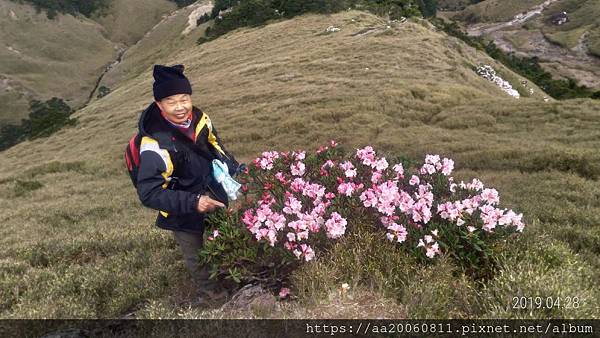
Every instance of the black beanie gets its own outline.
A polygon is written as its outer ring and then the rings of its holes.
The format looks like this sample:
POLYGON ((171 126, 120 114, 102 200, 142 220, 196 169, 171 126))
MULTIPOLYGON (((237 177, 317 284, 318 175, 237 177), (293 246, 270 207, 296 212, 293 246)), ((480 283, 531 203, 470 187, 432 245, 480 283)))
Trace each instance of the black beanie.
POLYGON ((156 65, 154 67, 153 74, 155 81, 153 85, 154 100, 159 101, 164 98, 172 95, 181 94, 192 94, 192 89, 189 81, 183 73, 184 69, 184 65, 179 65, 170 66, 156 65))

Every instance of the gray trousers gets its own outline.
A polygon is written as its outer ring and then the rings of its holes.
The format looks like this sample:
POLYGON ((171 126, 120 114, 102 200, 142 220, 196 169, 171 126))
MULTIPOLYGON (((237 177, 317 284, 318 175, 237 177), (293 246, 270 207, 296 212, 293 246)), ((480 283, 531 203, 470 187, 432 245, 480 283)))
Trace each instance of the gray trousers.
POLYGON ((196 283, 206 281, 209 276, 208 270, 203 266, 199 266, 198 252, 203 246, 203 233, 194 233, 179 231, 173 231, 174 237, 182 252, 185 264, 192 278, 196 283))

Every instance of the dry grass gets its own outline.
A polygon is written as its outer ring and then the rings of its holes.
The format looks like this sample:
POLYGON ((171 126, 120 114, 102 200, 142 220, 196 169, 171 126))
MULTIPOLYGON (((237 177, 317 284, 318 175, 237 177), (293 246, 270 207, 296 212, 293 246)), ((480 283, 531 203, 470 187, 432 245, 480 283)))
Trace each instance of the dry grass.
POLYGON ((154 26, 146 30, 144 37, 126 51, 122 61, 105 74, 99 86, 104 86, 113 89, 119 86, 125 81, 134 79, 143 73, 151 75, 152 64, 168 63, 168 57, 177 51, 185 50, 194 45, 196 41, 200 36, 204 36, 204 31, 208 23, 202 25, 185 36, 180 34, 188 26, 188 17, 194 8, 185 7, 171 13, 154 26))
POLYGON ((110 7, 94 15, 93 20, 97 21, 105 29, 107 38, 112 41, 122 43, 128 46, 132 45, 142 38, 152 27, 161 21, 164 16, 177 9, 176 3, 168 0, 113 0, 110 7))
POLYGON ((7 91, 0 87, 0 95, 5 103, 0 113, 0 123, 18 123, 29 114, 29 99, 47 100, 54 96, 61 97, 72 107, 79 107, 86 102, 100 75, 108 64, 115 60, 120 46, 133 43, 142 37, 144 33, 161 20, 161 15, 177 7, 172 2, 165 0, 158 1, 140 0, 121 0, 115 1, 104 17, 95 18, 96 21, 85 17, 59 14, 54 20, 48 19, 44 11, 37 13, 32 6, 8 0, 1 0, 0 5, 0 39, 4 42, 0 52, 0 78, 9 78, 13 88, 7 91))
MULTIPOLYGON (((383 20, 363 12, 351 11, 329 16, 308 15, 258 28, 238 30, 200 46, 191 44, 161 60, 184 64, 194 87, 194 103, 209 113, 228 148, 241 160, 248 161, 266 149, 312 149, 332 138, 351 148, 370 144, 381 150, 420 158, 426 153, 437 153, 456 159, 458 179, 478 177, 501 192, 505 205, 523 212, 529 227, 520 240, 512 243, 506 258, 507 273, 481 291, 445 260, 426 268, 415 266, 376 239, 356 238, 339 243, 338 253, 326 261, 317 260, 296 273, 294 290, 300 301, 282 309, 282 317, 333 316, 333 308, 340 307, 350 316, 449 317, 599 317, 597 280, 600 276, 600 189, 596 181, 600 175, 600 103, 587 100, 543 103, 540 89, 532 98, 512 99, 489 82, 476 76, 470 67, 484 62, 511 73, 480 53, 422 23, 410 22, 387 29, 383 20), (510 298, 524 291, 545 295, 580 296, 588 301, 579 310, 523 313, 507 310, 510 298), (345 281, 359 292, 354 305, 327 296, 345 281), (370 26, 384 29, 358 38, 350 35, 370 26), (338 33, 323 34, 329 24, 342 28, 338 33)), ((152 75, 148 70, 121 83, 112 93, 77 112, 80 123, 46 139, 23 143, 3 152, 0 162, 0 202, 6 206, 1 213, 0 317, 113 317, 141 307, 140 315, 151 317, 203 316, 227 317, 232 314, 181 308, 171 299, 187 278, 179 252, 169 233, 153 228, 155 212, 142 208, 123 166, 123 148, 135 129, 140 111, 151 102, 152 75), (41 183, 16 184, 17 180, 41 183)))
POLYGON ((501 22, 508 21, 518 14, 544 2, 546 0, 486 0, 470 6, 463 10, 459 15, 460 18, 473 22, 501 22))

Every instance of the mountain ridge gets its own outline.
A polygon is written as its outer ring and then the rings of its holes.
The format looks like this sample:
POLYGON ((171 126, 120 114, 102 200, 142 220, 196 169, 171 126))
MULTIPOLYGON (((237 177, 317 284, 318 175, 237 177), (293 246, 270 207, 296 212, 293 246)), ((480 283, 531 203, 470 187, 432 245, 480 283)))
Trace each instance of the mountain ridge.
POLYGON ((32 99, 46 100, 52 97, 60 97, 73 108, 77 108, 84 104, 103 70, 115 59, 126 45, 141 38, 147 29, 166 12, 176 7, 172 2, 165 0, 154 1, 148 0, 115 0, 102 18, 97 15, 88 18, 82 15, 59 14, 53 19, 49 19, 44 12, 37 12, 32 5, 18 3, 8 0, 0 0, 0 25, 2 29, 0 36, 5 45, 0 50, 0 57, 3 61, 0 67, 0 75, 6 83, 1 89, 0 96, 7 106, 0 112, 0 124, 17 124, 29 114, 29 103, 32 99), (131 24, 131 19, 136 19, 135 24, 131 24), (134 10, 137 6, 142 9, 134 10), (132 15, 125 15, 129 11, 132 15))

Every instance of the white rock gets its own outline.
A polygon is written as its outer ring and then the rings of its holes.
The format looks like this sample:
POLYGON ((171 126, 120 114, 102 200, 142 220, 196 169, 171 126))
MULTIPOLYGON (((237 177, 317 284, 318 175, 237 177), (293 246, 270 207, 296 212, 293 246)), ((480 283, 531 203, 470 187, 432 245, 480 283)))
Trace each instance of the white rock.
POLYGON ((520 98, 520 94, 517 90, 513 89, 512 85, 507 81, 501 78, 500 76, 496 75, 496 71, 492 67, 488 65, 482 65, 476 69, 476 73, 482 77, 494 83, 504 91, 511 96, 515 98, 520 98))

